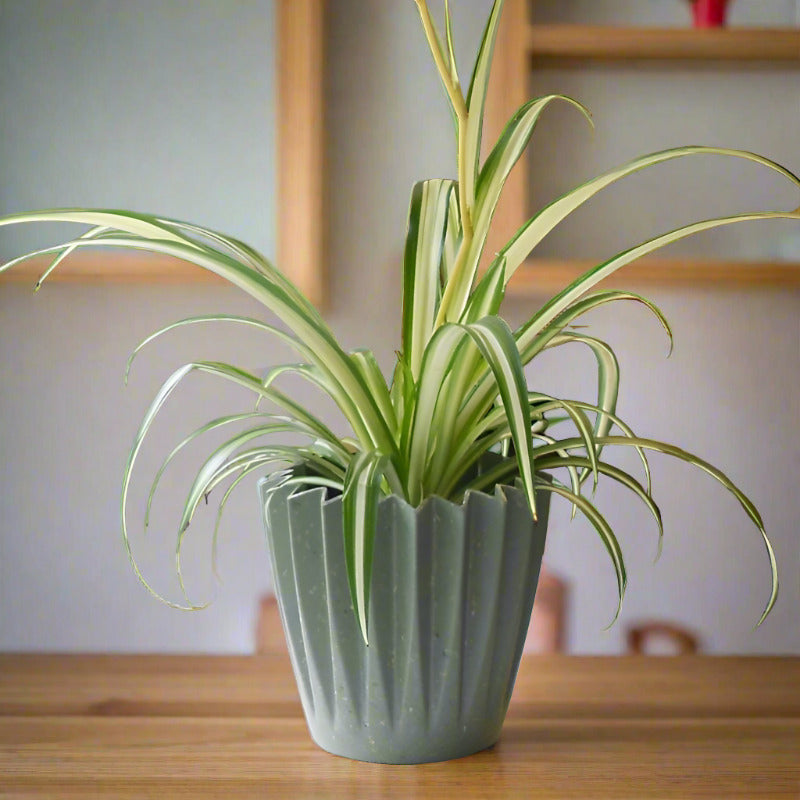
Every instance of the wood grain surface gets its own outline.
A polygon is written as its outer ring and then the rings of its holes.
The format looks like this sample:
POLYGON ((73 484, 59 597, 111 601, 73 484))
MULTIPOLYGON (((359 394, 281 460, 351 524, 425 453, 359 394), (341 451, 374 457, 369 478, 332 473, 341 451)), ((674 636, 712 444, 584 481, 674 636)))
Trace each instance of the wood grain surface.
MULTIPOLYGON (((728 289, 774 289, 778 287, 793 289, 800 287, 800 261, 740 261, 716 258, 669 258, 656 256, 636 260, 600 283, 602 288, 701 287, 728 289)), ((525 296, 558 291, 598 264, 598 260, 580 259, 530 258, 513 275, 509 285, 517 296, 525 296)))
POLYGON ((438 764, 404 767, 364 764, 325 754, 309 738, 286 657, 0 655, 0 797, 53 798, 116 797, 428 798, 458 791, 460 798, 800 798, 800 658, 619 658, 527 657, 523 662, 500 744, 470 758, 438 764))
POLYGON ((741 28, 655 28, 556 24, 552 25, 530 25, 528 31, 528 48, 532 59, 591 59, 617 61, 634 60, 679 60, 737 62, 760 62, 784 68, 800 63, 800 30, 793 28, 770 29, 745 27, 741 28))

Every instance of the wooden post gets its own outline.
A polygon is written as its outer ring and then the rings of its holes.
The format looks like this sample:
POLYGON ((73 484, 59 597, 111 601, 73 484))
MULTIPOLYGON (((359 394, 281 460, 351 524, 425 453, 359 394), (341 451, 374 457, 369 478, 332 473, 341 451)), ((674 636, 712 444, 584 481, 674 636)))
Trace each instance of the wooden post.
MULTIPOLYGON (((506 0, 496 42, 487 97, 483 144, 485 157, 488 147, 495 143, 512 114, 528 99, 528 79, 529 73, 528 32, 530 27, 527 0, 506 0)), ((528 167, 527 155, 523 154, 506 182, 492 225, 484 256, 484 265, 488 266, 498 250, 507 242, 527 218, 528 199, 527 195, 528 167)))
POLYGON ((278 100, 277 124, 278 146, 278 265, 316 305, 324 301, 324 121, 323 70, 325 0, 277 0, 278 100))

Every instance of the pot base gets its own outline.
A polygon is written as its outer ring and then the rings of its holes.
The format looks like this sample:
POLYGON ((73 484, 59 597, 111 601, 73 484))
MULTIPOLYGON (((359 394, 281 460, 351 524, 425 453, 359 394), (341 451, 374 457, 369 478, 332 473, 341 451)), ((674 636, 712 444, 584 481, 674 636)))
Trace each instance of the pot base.
POLYGON ((499 741, 499 730, 490 736, 476 737, 470 740, 454 735, 451 739, 433 742, 407 741, 403 742, 393 737, 390 742, 383 742, 364 736, 349 738, 336 735, 318 736, 311 732, 311 738, 321 748, 334 755, 364 762, 397 765, 408 765, 439 762, 467 757, 492 747, 499 741))

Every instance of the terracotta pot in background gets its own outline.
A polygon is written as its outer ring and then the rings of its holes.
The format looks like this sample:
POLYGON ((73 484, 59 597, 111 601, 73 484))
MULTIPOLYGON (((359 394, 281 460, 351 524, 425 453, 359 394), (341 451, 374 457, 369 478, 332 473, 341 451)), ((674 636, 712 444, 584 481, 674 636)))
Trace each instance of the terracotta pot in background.
POLYGON ((726 24, 726 18, 727 10, 730 0, 691 0, 693 12, 694 26, 697 28, 706 28, 721 27, 726 24))

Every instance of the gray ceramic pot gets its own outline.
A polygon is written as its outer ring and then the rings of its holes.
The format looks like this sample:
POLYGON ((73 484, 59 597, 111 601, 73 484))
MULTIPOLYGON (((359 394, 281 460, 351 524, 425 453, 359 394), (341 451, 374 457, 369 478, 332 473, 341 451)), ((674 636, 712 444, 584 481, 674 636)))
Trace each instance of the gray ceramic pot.
POLYGON ((515 680, 530 617, 544 547, 550 493, 537 494, 539 522, 533 523, 523 492, 514 487, 497 487, 492 495, 470 492, 461 506, 434 496, 416 510, 395 496, 380 502, 369 606, 369 646, 365 646, 353 613, 344 560, 341 498, 326 500, 325 489, 276 488, 269 478, 259 484, 278 603, 306 719, 313 739, 328 752, 365 761, 387 763, 419 763, 463 757, 491 746, 498 740, 515 680))

